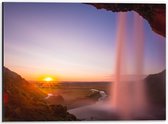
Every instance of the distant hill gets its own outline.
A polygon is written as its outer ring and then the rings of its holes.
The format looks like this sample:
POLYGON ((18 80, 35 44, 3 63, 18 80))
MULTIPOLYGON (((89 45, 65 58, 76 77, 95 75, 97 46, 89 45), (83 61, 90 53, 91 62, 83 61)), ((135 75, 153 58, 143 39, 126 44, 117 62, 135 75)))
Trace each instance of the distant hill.
POLYGON ((48 105, 44 100, 44 99, 47 95, 34 86, 32 83, 30 83, 24 79, 19 75, 17 73, 13 72, 8 69, 4 67, 3 68, 3 116, 3 121, 40 121, 57 120, 61 121, 66 120, 77 120, 75 116, 67 112, 67 108, 61 105, 48 105))

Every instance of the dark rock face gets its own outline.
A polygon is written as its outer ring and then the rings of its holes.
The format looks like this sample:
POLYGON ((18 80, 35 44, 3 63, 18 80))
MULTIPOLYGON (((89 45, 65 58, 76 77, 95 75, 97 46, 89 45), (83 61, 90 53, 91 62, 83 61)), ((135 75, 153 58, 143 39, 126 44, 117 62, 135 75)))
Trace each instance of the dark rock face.
POLYGON ((149 98, 151 103, 156 106, 160 106, 164 108, 165 108, 166 100, 166 72, 165 70, 157 74, 154 74, 150 75, 145 79, 147 88, 148 98, 149 98))
POLYGON ((147 97, 149 101, 148 101, 150 106, 148 107, 150 107, 149 112, 150 110, 150 115, 152 115, 154 120, 165 120, 166 118, 166 72, 165 70, 157 74, 153 74, 148 76, 145 80, 147 92, 147 97))
POLYGON ((66 108, 61 105, 48 105, 44 100, 44 99, 47 95, 38 89, 32 84, 23 79, 21 76, 15 73, 4 67, 3 70, 3 121, 61 121, 76 120, 76 117, 73 115, 68 113, 66 108))
POLYGON ((64 99, 61 95, 56 95, 58 96, 52 95, 54 96, 50 96, 50 97, 46 99, 46 102, 51 105, 59 104, 63 104, 65 100, 64 99))
POLYGON ((89 3, 89 4, 94 6, 98 9, 102 9, 103 8, 110 11, 115 12, 120 12, 120 11, 124 12, 131 11, 135 11, 141 15, 144 18, 148 21, 153 31, 165 37, 166 35, 166 4, 125 4, 109 3, 89 3))

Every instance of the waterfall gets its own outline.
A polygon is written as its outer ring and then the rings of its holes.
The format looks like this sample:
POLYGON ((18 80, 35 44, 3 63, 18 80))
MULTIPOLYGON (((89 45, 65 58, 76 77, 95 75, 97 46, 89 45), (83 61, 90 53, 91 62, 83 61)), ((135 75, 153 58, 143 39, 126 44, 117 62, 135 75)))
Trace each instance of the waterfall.
POLYGON ((111 103, 113 107, 122 119, 130 119, 134 118, 135 114, 142 112, 142 110, 145 110, 146 101, 145 94, 145 88, 144 83, 142 80, 144 64, 144 36, 144 32, 143 25, 144 23, 142 17, 140 16, 136 13, 134 13, 134 22, 133 27, 129 27, 133 29, 132 37, 134 41, 135 42, 131 45, 134 51, 133 56, 132 54, 135 63, 136 64, 132 65, 134 70, 135 76, 136 76, 135 81, 128 81, 128 79, 127 75, 128 75, 126 67, 127 67, 127 50, 128 50, 126 46, 127 42, 126 43, 126 38, 128 35, 126 31, 127 19, 127 13, 121 12, 119 12, 118 17, 117 41, 116 54, 116 61, 115 80, 111 89, 111 98, 110 103, 111 103))

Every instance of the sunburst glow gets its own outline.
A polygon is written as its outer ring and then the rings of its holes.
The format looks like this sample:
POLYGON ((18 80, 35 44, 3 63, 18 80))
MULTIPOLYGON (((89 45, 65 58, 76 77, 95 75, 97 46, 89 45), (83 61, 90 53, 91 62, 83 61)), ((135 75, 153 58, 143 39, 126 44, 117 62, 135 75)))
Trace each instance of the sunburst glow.
POLYGON ((53 81, 53 78, 51 77, 46 77, 45 76, 44 81, 50 82, 48 81, 53 81))

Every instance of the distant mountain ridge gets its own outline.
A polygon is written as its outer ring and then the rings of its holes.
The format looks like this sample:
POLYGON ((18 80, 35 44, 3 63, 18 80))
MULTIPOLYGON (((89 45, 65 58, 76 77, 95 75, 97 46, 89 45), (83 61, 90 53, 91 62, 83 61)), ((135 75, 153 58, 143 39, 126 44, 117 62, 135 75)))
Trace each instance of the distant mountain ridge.
POLYGON ((34 86, 33 84, 28 82, 19 75, 16 73, 11 71, 5 67, 3 67, 3 115, 3 121, 45 121, 49 120, 52 121, 71 120, 77 120, 75 116, 67 112, 67 108, 62 106, 63 105, 48 105, 44 100, 44 99, 47 95, 34 86))

